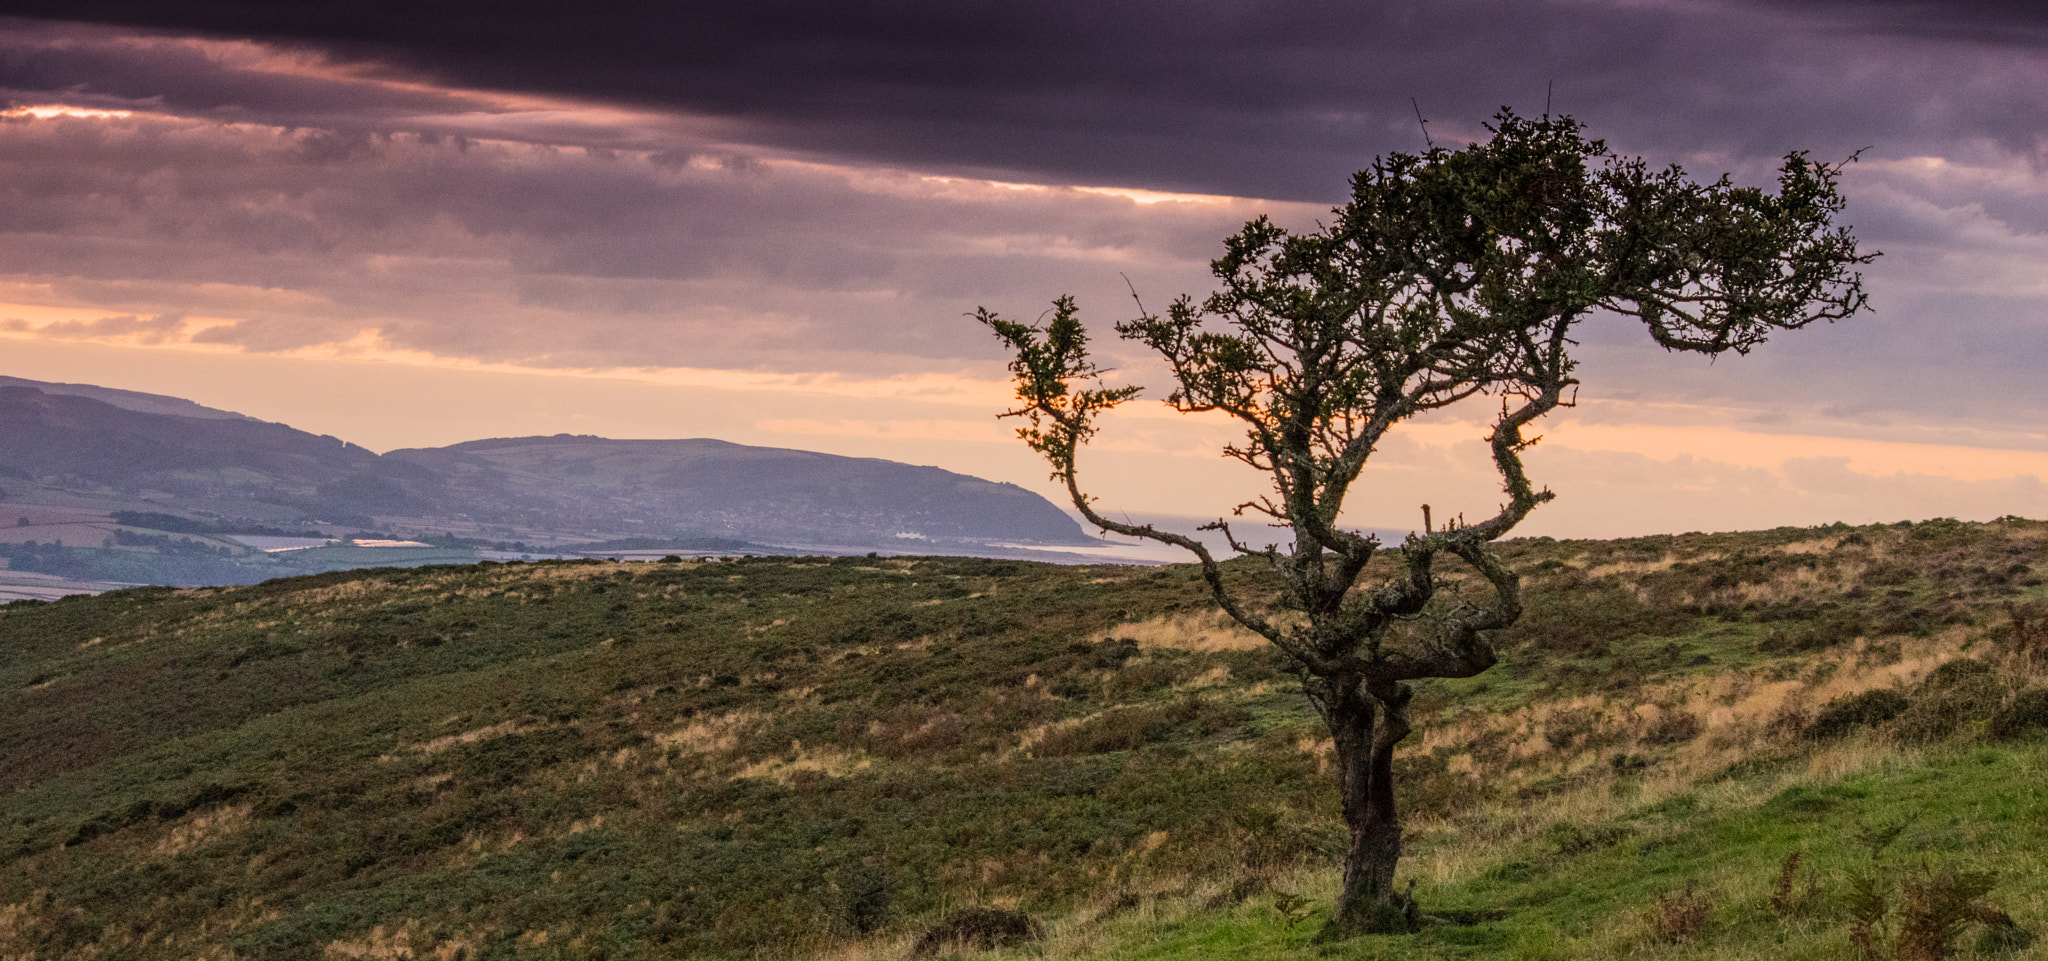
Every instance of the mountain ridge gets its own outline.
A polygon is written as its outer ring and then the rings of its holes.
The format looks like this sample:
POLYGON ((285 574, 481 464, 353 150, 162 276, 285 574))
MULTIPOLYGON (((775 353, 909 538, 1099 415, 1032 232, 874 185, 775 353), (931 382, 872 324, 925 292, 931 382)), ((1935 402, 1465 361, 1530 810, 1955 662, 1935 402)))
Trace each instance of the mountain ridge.
POLYGON ((484 438, 433 448, 402 448, 379 454, 353 443, 171 397, 10 377, 0 380, 0 469, 55 490, 95 490, 135 500, 134 506, 254 522, 456 531, 487 539, 571 538, 596 541, 664 536, 865 547, 912 542, 957 544, 1009 542, 1073 546, 1098 543, 1052 503, 1016 485, 886 459, 747 445, 712 438, 620 439, 568 434, 484 438))

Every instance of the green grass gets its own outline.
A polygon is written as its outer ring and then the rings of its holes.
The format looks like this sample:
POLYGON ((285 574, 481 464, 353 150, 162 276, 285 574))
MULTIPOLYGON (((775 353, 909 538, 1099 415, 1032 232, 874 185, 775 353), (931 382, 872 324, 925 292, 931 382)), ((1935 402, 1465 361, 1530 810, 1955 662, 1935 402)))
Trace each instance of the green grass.
MULTIPOLYGON (((1595 824, 1597 843, 1560 849, 1552 838, 1536 838, 1475 861, 1454 880, 1418 887, 1417 896, 1430 910, 1460 918, 1406 937, 1367 937, 1328 947, 1308 943, 1321 913, 1296 920, 1282 914, 1267 895, 1222 912, 1169 912, 1147 924, 1128 924, 1091 944, 1083 956, 1107 958, 1566 958, 1648 956, 1675 958, 1858 958, 1849 938, 1851 877, 1866 873, 1897 882, 1926 867, 1963 866, 1998 876, 1991 899, 2028 932, 2048 931, 2048 799, 2037 789, 2048 762, 2048 746, 2039 744, 1868 751, 1868 767, 1848 777, 1815 783, 1796 777, 1721 786, 1681 812, 1641 806, 1595 824), (1673 943, 1659 937, 1650 914, 1655 903, 1690 884, 1710 907, 1708 923, 1695 937, 1673 943), (1803 855, 1792 898, 1774 908, 1780 867, 1794 850, 1803 855), (1874 860, 1865 831, 1902 825, 1900 837, 1874 860)), ((1963 939, 1964 957, 2038 956, 1993 944, 1980 925, 1963 939)), ((1288 882, 1326 897, 1336 881, 1327 871, 1301 875, 1288 882)))
POLYGON ((1502 642, 1503 664, 1479 678, 1419 685, 1416 733, 1396 763, 1412 834, 1406 866, 1426 910, 1473 920, 1405 938, 1310 946, 1341 840, 1318 724, 1275 655, 1212 635, 1200 579, 1187 568, 1066 568, 973 559, 764 558, 716 564, 489 564, 343 572, 220 589, 149 589, 0 607, 0 957, 304 958, 330 951, 469 958, 892 955, 952 908, 987 904, 1031 912, 1052 931, 1031 956, 1852 957, 1841 904, 1862 827, 1906 822, 1886 876, 1947 864, 2001 872, 1992 899, 2030 929, 2048 932, 2040 891, 2042 739, 2027 693, 2041 690, 2038 559, 2048 525, 1931 523, 1600 542, 1515 541, 1505 547, 1538 601, 1502 642), (1835 740, 1805 737, 1827 699, 1892 686, 1913 705, 1895 718, 1857 721, 1835 740), (1656 942, 1648 912, 1690 881, 1713 905, 1711 923, 1692 941, 1656 942), (1764 908, 1785 854, 1804 850, 1824 894, 1786 918, 1764 908), (1988 666, 1975 672, 1932 667, 1960 656, 1988 666))

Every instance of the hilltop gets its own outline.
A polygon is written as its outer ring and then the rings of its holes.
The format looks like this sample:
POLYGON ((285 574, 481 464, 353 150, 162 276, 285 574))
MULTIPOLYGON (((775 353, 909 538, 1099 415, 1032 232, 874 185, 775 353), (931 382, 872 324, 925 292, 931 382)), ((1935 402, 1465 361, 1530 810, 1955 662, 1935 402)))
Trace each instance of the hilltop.
POLYGON ((131 590, 0 608, 0 954, 12 958, 441 958, 902 957, 939 922, 968 906, 1026 915, 1047 940, 1011 954, 1059 957, 1852 957, 1858 875, 1898 919, 1912 885, 1958 870, 1995 872, 1988 894, 1950 910, 1968 956, 2006 956, 2048 926, 2048 801, 2036 787, 2048 761, 2048 590, 2042 579, 2048 524, 2018 518, 1591 541, 1512 540, 1502 552, 1528 579, 1529 611, 1500 641, 1503 663, 1477 678, 1421 684, 1399 769, 1412 832, 1402 874, 1441 924, 1409 939, 1368 938, 1323 950, 1306 943, 1335 883, 1329 745, 1282 662, 1213 612, 1192 569, 1063 566, 965 558, 761 557, 720 562, 476 564, 341 572, 228 588, 131 590))

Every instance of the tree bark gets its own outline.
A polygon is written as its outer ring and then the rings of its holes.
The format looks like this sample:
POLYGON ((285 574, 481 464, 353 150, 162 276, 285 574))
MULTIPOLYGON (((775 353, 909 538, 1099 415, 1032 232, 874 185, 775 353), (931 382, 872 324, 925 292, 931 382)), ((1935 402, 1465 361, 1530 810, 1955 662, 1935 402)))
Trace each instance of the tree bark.
POLYGON ((1403 933, 1414 930, 1417 916, 1412 899, 1394 888, 1395 873, 1401 853, 1402 834, 1394 793, 1392 762, 1394 748, 1411 732, 1406 707, 1410 693, 1405 685, 1389 683, 1367 685, 1355 677, 1329 679, 1326 718, 1335 742, 1340 796, 1350 838, 1343 869, 1343 888, 1330 919, 1317 941, 1332 942, 1367 933, 1403 933))

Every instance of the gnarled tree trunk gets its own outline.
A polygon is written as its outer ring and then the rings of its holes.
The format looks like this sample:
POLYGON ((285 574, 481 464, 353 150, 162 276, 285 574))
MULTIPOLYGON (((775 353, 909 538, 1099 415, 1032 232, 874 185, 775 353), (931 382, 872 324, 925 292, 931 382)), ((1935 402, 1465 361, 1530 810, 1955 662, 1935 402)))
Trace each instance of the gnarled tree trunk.
POLYGON ((1329 679, 1325 716, 1335 743, 1339 788, 1349 841, 1343 865, 1343 889, 1319 941, 1335 941, 1366 933, 1399 933, 1414 930, 1417 915, 1412 899, 1394 888, 1395 873, 1401 853, 1402 831, 1395 800, 1392 765, 1394 749, 1411 732, 1406 707, 1410 692, 1403 684, 1367 684, 1353 676, 1329 679))

